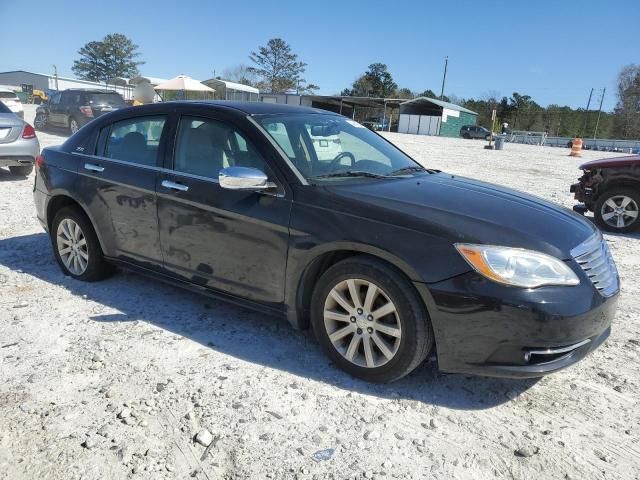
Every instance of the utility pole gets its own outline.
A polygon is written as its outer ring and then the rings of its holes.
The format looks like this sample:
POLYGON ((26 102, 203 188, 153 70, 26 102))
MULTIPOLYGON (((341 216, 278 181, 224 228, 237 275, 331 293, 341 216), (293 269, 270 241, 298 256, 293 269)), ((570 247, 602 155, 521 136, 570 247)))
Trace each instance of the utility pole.
POLYGON ((587 105, 585 113, 585 119, 583 131, 585 134, 587 129, 588 123, 588 115, 590 104, 592 97, 594 89, 595 88, 591 88, 591 89, 587 105))
POLYGON ((446 79, 448 63, 448 56, 446 56, 445 59, 444 69, 442 83, 441 89, 440 100, 443 100, 444 95, 444 91, 446 79))
POLYGON ((601 114, 604 96, 605 96, 606 88, 603 88, 602 91, 600 102, 599 106, 597 119, 596 124, 594 131, 593 138, 596 139, 597 137, 597 131, 599 126, 599 122, 601 114))
POLYGON ((59 90, 58 79, 57 66, 54 64, 53 64, 55 80, 55 88, 57 92, 59 90))

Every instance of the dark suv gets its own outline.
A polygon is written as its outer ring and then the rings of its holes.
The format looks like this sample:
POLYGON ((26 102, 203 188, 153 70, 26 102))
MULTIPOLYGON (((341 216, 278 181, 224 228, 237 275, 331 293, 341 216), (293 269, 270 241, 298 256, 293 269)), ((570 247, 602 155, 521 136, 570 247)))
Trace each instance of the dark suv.
POLYGON ((570 187, 570 191, 575 194, 575 198, 583 204, 575 205, 574 210, 580 213, 584 213, 588 210, 593 211, 596 223, 604 230, 622 233, 637 230, 640 226, 640 155, 636 155, 590 161, 580 166, 583 173, 578 182, 570 187))
POLYGON ((125 102, 120 94, 111 90, 89 89, 70 89, 59 92, 53 92, 50 96, 47 103, 43 104, 37 108, 34 123, 35 129, 43 129, 47 126, 67 128, 72 134, 76 132, 83 126, 95 118, 126 106, 125 102))
POLYGON ((487 129, 483 127, 477 126, 468 125, 464 126, 460 129, 460 136, 466 139, 482 139, 489 140, 491 136, 491 132, 487 129))
POLYGON ((608 336, 616 307, 619 278, 605 240, 593 225, 579 215, 533 196, 422 167, 384 138, 346 117, 321 110, 280 104, 194 101, 161 103, 123 109, 95 120, 59 147, 46 148, 36 162, 34 197, 38 218, 49 233, 55 257, 64 274, 78 280, 96 281, 110 274, 112 264, 135 270, 204 294, 249 306, 263 313, 283 315, 297 328, 312 327, 321 346, 335 364, 356 376, 373 381, 392 381, 409 373, 435 350, 440 370, 502 376, 539 376, 571 365, 599 346, 608 336))

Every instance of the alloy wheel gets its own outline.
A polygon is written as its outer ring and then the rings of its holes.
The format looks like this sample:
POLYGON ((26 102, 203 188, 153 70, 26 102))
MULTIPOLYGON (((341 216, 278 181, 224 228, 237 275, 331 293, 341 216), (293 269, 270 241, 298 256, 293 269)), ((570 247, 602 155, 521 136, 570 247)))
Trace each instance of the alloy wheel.
POLYGON ((34 127, 37 129, 43 129, 46 123, 46 119, 44 115, 42 114, 37 114, 34 120, 34 127))
POLYGON ((75 119, 71 119, 70 124, 70 130, 72 134, 75 134, 79 129, 79 127, 77 122, 75 119))
POLYGON ((79 276, 83 274, 87 268, 89 259, 89 255, 86 238, 79 225, 73 219, 65 218, 59 223, 56 234, 56 238, 58 253, 67 269, 74 275, 79 276))
POLYGON ((626 195, 615 195, 606 200, 602 205, 600 213, 603 221, 610 226, 618 229, 627 227, 637 220, 639 212, 638 205, 633 198, 626 195))
POLYGON ((377 285, 367 280, 354 278, 342 281, 332 288, 325 300, 323 316, 325 329, 334 348, 348 361, 360 367, 373 368, 381 367, 394 358, 400 347, 402 332, 398 310, 387 294, 377 285))

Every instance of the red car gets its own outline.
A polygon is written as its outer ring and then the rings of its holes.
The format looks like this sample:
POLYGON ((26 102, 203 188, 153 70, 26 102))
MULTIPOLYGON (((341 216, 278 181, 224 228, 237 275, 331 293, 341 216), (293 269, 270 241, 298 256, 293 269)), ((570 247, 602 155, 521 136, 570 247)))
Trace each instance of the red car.
POLYGON ((575 211, 583 214, 588 210, 594 212, 595 220, 599 227, 607 231, 623 233, 635 230, 640 227, 639 213, 640 203, 640 155, 635 155, 590 161, 580 166, 584 173, 579 179, 579 183, 573 184, 570 190, 582 204, 574 206, 575 211))

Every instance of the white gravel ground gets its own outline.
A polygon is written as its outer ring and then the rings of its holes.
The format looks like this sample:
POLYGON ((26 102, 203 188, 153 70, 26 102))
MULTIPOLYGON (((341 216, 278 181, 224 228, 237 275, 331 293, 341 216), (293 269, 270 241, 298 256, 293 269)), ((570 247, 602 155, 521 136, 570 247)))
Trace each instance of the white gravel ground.
MULTIPOLYGON (((607 236, 622 277, 622 293, 612 335, 604 346, 576 366, 536 382, 438 375, 433 364, 425 364, 405 379, 387 386, 371 385, 350 378, 329 364, 308 332, 293 331, 284 319, 275 319, 212 300, 129 273, 120 273, 102 283, 86 284, 64 277, 54 262, 49 242, 36 220, 32 199, 33 177, 18 180, 3 170, 0 174, 0 479, 185 479, 344 478, 525 479, 640 479, 639 339, 638 335, 640 235, 607 236)), ((577 178, 579 161, 568 157, 567 150, 507 144, 505 151, 483 151, 484 142, 390 134, 390 139, 427 166, 524 190, 568 207, 574 204, 567 187, 577 178)), ((39 134, 43 146, 63 141, 57 135, 39 134)), ((586 152, 582 160, 606 155, 586 152)))

